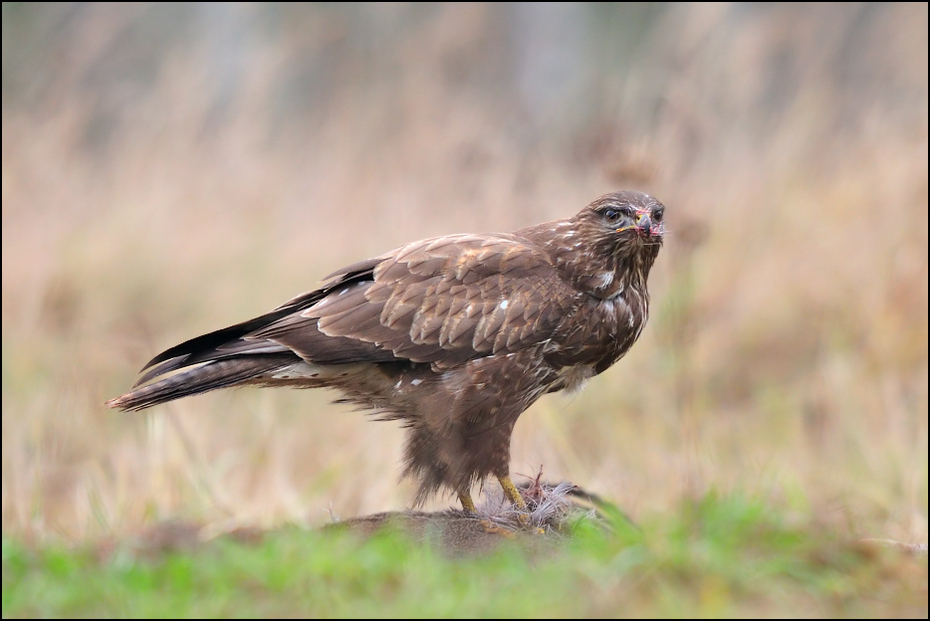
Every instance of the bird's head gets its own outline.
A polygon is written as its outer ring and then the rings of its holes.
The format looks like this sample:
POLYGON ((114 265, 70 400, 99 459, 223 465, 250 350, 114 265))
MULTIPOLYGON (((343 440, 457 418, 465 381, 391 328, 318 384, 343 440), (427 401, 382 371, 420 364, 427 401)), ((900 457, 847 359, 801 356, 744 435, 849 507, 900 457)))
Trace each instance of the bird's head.
POLYGON ((610 271, 622 271, 636 270, 645 279, 661 248, 665 233, 665 207, 653 197, 643 193, 632 191, 622 191, 605 195, 597 199, 575 216, 575 229, 587 250, 590 264, 600 264, 610 271))
POLYGON ((605 195, 597 199, 572 218, 536 226, 521 232, 546 246, 559 270, 574 280, 582 288, 591 290, 597 295, 607 297, 631 285, 642 289, 663 242, 665 234, 665 207, 653 197, 643 193, 632 191, 621 191, 605 195))
POLYGON ((663 241, 665 232, 664 218, 665 206, 647 194, 631 191, 622 191, 599 197, 577 216, 579 223, 584 229, 587 237, 597 240, 596 245, 609 252, 612 248, 616 254, 642 253, 656 255, 663 241))
POLYGON ((567 222, 571 223, 561 244, 584 256, 584 260, 565 266, 580 285, 607 297, 630 286, 645 290, 646 279, 662 245, 665 233, 665 207, 650 195, 633 191, 620 191, 600 197, 567 222))

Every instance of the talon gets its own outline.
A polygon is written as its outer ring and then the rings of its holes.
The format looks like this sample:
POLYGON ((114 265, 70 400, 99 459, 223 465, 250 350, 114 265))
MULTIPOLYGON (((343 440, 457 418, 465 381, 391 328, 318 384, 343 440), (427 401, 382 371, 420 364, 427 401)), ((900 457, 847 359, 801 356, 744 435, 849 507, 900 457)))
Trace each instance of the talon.
POLYGON ((514 532, 508 530, 499 526, 495 525, 488 520, 481 520, 480 524, 483 530, 488 534, 495 534, 512 540, 515 536, 514 532))

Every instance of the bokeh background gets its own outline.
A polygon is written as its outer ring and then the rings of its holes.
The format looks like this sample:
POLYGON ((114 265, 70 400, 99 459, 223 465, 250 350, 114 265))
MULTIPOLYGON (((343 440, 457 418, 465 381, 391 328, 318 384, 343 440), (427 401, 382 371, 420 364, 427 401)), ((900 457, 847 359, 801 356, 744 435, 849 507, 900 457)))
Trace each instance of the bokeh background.
POLYGON ((759 496, 857 535, 926 542, 928 457, 928 10, 926 4, 625 4, 159 5, 3 3, 2 13, 2 525, 5 536, 81 538, 123 533, 163 518, 260 525, 307 524, 410 505, 414 487, 397 483, 402 435, 395 423, 372 423, 319 391, 243 389, 187 399, 134 415, 106 410, 102 402, 127 390, 148 358, 181 340, 264 313, 343 265, 420 238, 454 232, 506 230, 571 215, 602 193, 623 188, 646 190, 667 204, 669 236, 651 279, 653 317, 632 353, 575 395, 546 397, 522 416, 515 430, 512 472, 573 481, 612 500, 637 519, 713 490, 759 496))

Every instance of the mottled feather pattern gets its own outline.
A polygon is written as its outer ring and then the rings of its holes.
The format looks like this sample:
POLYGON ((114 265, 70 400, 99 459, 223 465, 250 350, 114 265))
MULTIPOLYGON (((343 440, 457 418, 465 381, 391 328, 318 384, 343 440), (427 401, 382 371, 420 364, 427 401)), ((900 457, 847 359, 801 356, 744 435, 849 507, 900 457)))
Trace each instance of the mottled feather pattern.
POLYGON ((419 479, 418 503, 442 488, 465 494, 472 485, 488 476, 508 477, 510 436, 518 416, 544 393, 576 388, 623 356, 638 337, 648 317, 647 277, 664 237, 664 207, 652 197, 634 192, 619 192, 599 198, 573 218, 537 225, 513 233, 451 235, 414 242, 378 257, 356 263, 327 277, 320 288, 292 299, 266 315, 195 338, 163 352, 146 366, 140 383, 151 382, 107 403, 113 408, 140 409, 183 396, 232 385, 327 387, 340 391, 345 401, 380 411, 380 418, 402 420, 408 428, 405 474, 419 479))
MULTIPOLYGON (((518 349, 541 333, 551 330, 558 315, 564 312, 574 293, 558 276, 554 267, 536 248, 506 236, 459 235, 415 242, 385 257, 372 270, 372 280, 334 292, 299 314, 303 320, 316 320, 319 331, 331 337, 347 337, 391 350, 396 357, 418 362, 432 362, 437 369, 452 366, 480 354, 494 354, 518 349)), ((290 330, 307 328, 305 322, 292 318, 286 318, 277 324, 256 333, 254 337, 280 339, 286 325, 290 330)))

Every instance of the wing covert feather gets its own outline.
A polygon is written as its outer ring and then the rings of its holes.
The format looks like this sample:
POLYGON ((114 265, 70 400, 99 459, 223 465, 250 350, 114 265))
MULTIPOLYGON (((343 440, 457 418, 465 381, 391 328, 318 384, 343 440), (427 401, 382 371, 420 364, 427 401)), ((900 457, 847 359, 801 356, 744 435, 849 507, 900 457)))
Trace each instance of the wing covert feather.
MULTIPOLYGON (((560 316, 575 304, 577 292, 560 278, 544 252, 513 236, 456 235, 413 243, 365 264, 371 271, 371 280, 361 280, 342 288, 336 283, 330 293, 295 317, 287 317, 255 336, 286 342, 288 332, 312 325, 324 335, 360 341, 388 351, 400 359, 433 363, 442 368, 488 354, 515 351, 529 344, 550 338, 560 316)), ((297 352, 312 359, 313 352, 297 352)), ((341 273, 357 276, 349 268, 341 273)))

